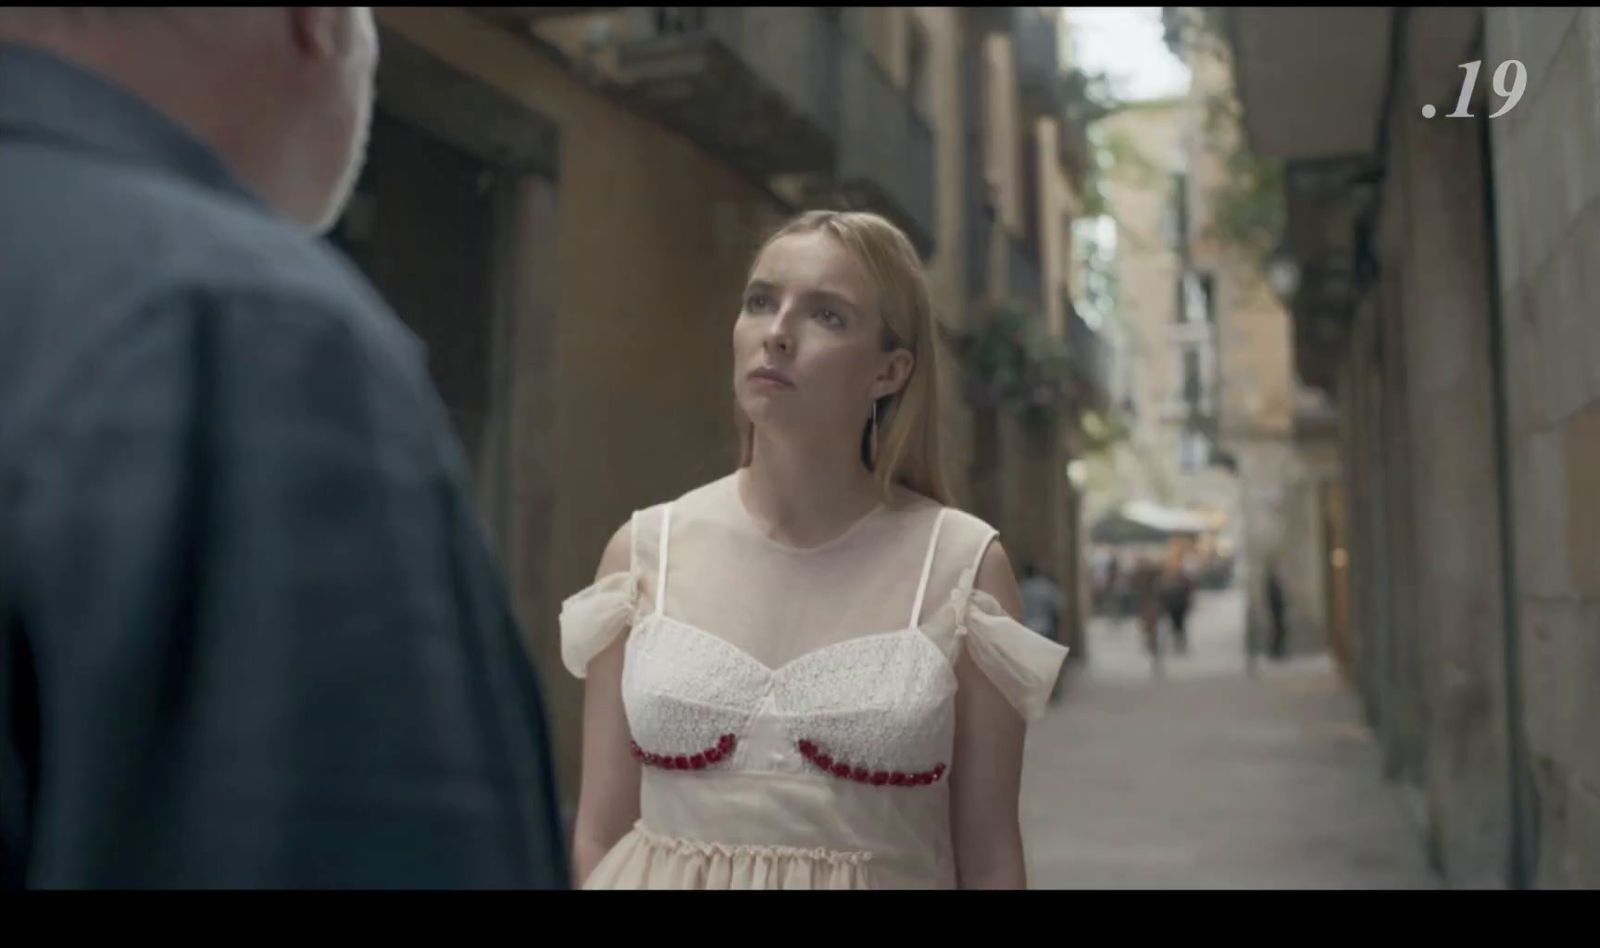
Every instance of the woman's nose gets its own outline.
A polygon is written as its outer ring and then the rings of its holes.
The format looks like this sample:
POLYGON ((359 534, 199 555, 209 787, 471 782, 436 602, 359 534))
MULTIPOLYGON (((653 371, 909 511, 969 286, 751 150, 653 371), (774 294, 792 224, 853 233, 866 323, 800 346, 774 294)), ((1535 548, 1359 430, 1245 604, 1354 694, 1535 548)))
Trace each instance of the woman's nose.
POLYGON ((763 342, 764 347, 771 351, 787 353, 791 351, 793 343, 790 327, 791 316, 788 310, 784 310, 777 315, 772 322, 763 342))
POLYGON ((765 343, 765 348, 771 351, 787 354, 791 351, 791 343, 787 334, 776 330, 768 334, 765 343))

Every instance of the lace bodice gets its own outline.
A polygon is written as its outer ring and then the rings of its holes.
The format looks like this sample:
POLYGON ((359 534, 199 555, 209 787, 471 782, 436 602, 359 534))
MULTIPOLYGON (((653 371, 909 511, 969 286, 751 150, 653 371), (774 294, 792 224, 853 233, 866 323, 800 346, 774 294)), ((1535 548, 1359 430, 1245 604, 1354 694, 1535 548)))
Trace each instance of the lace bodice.
MULTIPOLYGON (((629 644, 623 682, 623 696, 630 728, 640 752, 672 761, 668 769, 803 770, 877 783, 906 785, 906 776, 945 771, 953 730, 952 700, 957 689, 949 661, 915 625, 945 513, 939 512, 909 622, 901 629, 832 641, 772 668, 723 638, 664 613, 665 595, 657 595, 657 609, 638 626, 629 644)), ((658 592, 668 589, 672 506, 666 507, 660 539, 658 592)))
POLYGON ((561 623, 563 663, 580 678, 596 655, 626 635, 622 698, 634 755, 642 762, 639 823, 604 858, 585 885, 603 888, 863 888, 950 887, 956 883, 947 776, 962 764, 952 758, 960 682, 955 663, 965 654, 1027 721, 1042 715, 1066 650, 1014 621, 993 598, 973 588, 977 568, 996 532, 979 519, 911 494, 880 506, 833 541, 811 549, 790 549, 768 538, 743 508, 735 475, 633 516, 630 570, 605 577, 564 602, 561 623))
MULTIPOLYGON (((971 588, 977 568, 995 532, 975 517, 935 506, 887 525, 879 523, 858 543, 819 549, 825 557, 887 562, 906 578, 878 583, 888 595, 862 598, 857 590, 840 590, 839 601, 868 603, 829 615, 833 626, 882 629, 841 637, 831 629, 808 636, 809 647, 767 648, 766 652, 793 656, 769 664, 738 643, 668 609, 669 603, 712 601, 673 594, 680 575, 706 577, 706 571, 682 567, 674 553, 676 502, 634 516, 634 559, 629 573, 607 578, 569 600, 563 612, 564 656, 572 672, 581 676, 590 658, 629 628, 622 697, 637 756, 664 770, 789 773, 912 789, 937 783, 950 770, 957 682, 953 667, 959 649, 969 640, 973 658, 1028 720, 1041 713, 1064 650, 1013 621, 991 598, 971 588), (959 566, 943 606, 924 618, 924 606, 936 571, 949 575, 951 564, 959 566), (886 610, 897 592, 904 596, 899 627, 889 626, 886 610), (903 568, 908 547, 921 563, 918 574, 903 568)), ((802 587, 807 571, 838 577, 833 565, 806 558, 817 551, 773 550, 774 564, 761 575, 802 587)), ((748 574, 718 591, 722 600, 767 599, 778 602, 760 621, 781 622, 788 606, 768 588, 750 587, 748 574)), ((735 484, 729 479, 684 499, 692 517, 738 503, 735 484)), ((760 543, 736 556, 741 570, 761 554, 760 543)), ((799 603, 802 612, 828 612, 827 607, 799 603)), ((764 645, 760 636, 745 634, 742 641, 764 645)), ((865 532, 860 523, 845 535, 865 532)))

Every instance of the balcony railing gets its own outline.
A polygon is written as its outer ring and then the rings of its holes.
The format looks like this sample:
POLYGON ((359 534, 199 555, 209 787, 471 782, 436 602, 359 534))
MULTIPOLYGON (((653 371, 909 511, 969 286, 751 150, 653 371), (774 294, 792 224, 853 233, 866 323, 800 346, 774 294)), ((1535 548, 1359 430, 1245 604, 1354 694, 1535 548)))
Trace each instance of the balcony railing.
POLYGON ((983 100, 982 61, 978 43, 965 43, 960 54, 960 63, 964 146, 963 151, 963 205, 968 226, 966 239, 967 274, 966 279, 967 299, 972 300, 987 299, 989 292, 989 245, 993 224, 985 162, 985 125, 983 119, 983 100))
POLYGON ((975 214, 971 217, 967 238, 967 287, 969 300, 987 300, 990 295, 990 251, 995 224, 992 214, 985 204, 980 203, 975 214))
POLYGON ((936 230, 935 153, 933 131, 917 111, 907 91, 896 86, 867 50, 847 40, 840 47, 841 120, 839 143, 838 184, 855 202, 885 214, 902 226, 924 255, 931 251, 936 230))
POLYGON ((916 109, 908 92, 897 86, 860 43, 847 37, 836 8, 796 7, 779 8, 658 7, 633 9, 625 37, 615 44, 614 70, 623 95, 732 165, 759 179, 793 175, 803 184, 806 200, 837 202, 882 213, 902 227, 924 255, 931 254, 936 227, 935 152, 933 131, 916 109))
POLYGON ((1070 363, 1074 377, 1079 382, 1083 400, 1090 406, 1102 409, 1109 404, 1109 364, 1107 350, 1104 341, 1096 331, 1090 327, 1068 298, 1064 300, 1067 342, 1070 363))
POLYGON ((1060 70, 1057 25, 1054 19, 1037 7, 1013 7, 1011 33, 1020 90, 1025 108, 1037 115, 1054 115, 1057 110, 1061 92, 1059 80, 1060 70))
POLYGON ((1032 317, 1042 319, 1044 313, 1043 290, 1039 266, 1024 244, 1014 237, 1008 237, 1006 251, 1008 270, 1007 290, 1009 298, 1016 303, 1024 306, 1032 317))
POLYGON ((735 166, 759 176, 826 172, 834 166, 840 130, 839 94, 841 33, 836 20, 822 8, 702 7, 634 8, 627 33, 615 46, 617 81, 627 97, 735 166))
POLYGON ((492 21, 524 29, 545 20, 567 17, 613 12, 621 8, 615 7, 551 7, 517 6, 515 7, 467 7, 468 11, 492 21))
POLYGON ((1059 92, 1056 114, 1058 158, 1074 181, 1081 183, 1086 181, 1091 173, 1094 161, 1093 148, 1088 136, 1089 125, 1110 113, 1110 104, 1098 98, 1091 89, 1092 79, 1079 70, 1070 70, 1059 75, 1057 81, 1059 92))
POLYGON ((1058 33, 1054 19, 1037 7, 961 7, 969 29, 978 36, 998 34, 1009 37, 1013 48, 1019 83, 1025 107, 1037 115, 1053 115, 1060 92, 1056 79, 1060 71, 1058 33))

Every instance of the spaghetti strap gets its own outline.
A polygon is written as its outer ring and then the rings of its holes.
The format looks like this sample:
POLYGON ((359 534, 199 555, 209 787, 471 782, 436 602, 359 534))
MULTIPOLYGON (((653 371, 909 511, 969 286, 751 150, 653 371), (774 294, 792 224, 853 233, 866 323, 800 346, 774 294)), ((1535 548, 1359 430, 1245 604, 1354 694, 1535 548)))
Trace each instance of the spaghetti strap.
POLYGON ((919 623, 938 540, 948 508, 942 508, 937 516, 930 539, 910 619, 909 627, 917 627, 919 623))
POLYGON ((999 535, 997 530, 991 528, 980 545, 970 568, 974 583, 976 580, 976 575, 980 568, 984 558, 993 542, 999 535))
POLYGON ((999 535, 998 531, 991 528, 978 545, 976 554, 967 570, 962 575, 962 581, 959 587, 959 595, 963 601, 970 600, 976 586, 978 572, 985 557, 990 547, 999 535))
POLYGON ((663 616, 666 596, 666 585, 668 562, 670 528, 673 505, 669 502, 664 509, 658 553, 658 576, 655 592, 655 616, 663 616))

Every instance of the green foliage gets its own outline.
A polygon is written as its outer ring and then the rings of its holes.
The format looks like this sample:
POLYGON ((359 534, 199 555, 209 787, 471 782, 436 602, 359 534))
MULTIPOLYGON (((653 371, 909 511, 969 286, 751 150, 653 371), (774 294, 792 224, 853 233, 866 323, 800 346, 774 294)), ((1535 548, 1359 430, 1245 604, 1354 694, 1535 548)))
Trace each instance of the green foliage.
POLYGON ((1071 397, 1073 379, 1069 354, 1064 344, 1044 333, 1041 320, 1014 306, 999 306, 984 316, 973 329, 956 335, 950 340, 964 368, 967 401, 978 407, 998 407, 1014 415, 1037 434, 1048 430, 1057 412, 1071 397))
POLYGON ((1117 177, 1141 189, 1151 189, 1165 185, 1164 173, 1140 152, 1125 132, 1109 133, 1105 138, 1103 150, 1109 165, 1115 169, 1117 177))
POLYGON ((1171 52, 1180 59, 1187 60, 1192 53, 1202 50, 1219 52, 1226 56, 1225 29, 1224 24, 1225 10, 1218 7, 1162 7, 1163 40, 1171 52))
MULTIPOLYGON (((1085 221, 1085 226, 1074 232, 1075 264, 1082 266, 1082 298, 1078 301, 1080 312, 1086 311, 1101 333, 1112 320, 1124 322, 1125 318, 1119 305, 1120 281, 1116 255, 1113 248, 1102 243, 1094 229, 1094 221, 1085 221)), ((1116 218, 1106 215, 1114 224, 1116 218)))
POLYGON ((1061 91, 1064 102, 1064 117, 1086 128, 1093 123, 1117 110, 1121 104, 1113 90, 1110 78, 1103 72, 1090 72, 1072 66, 1061 74, 1061 91))
POLYGON ((1227 158, 1228 176, 1214 194, 1213 218, 1209 235, 1263 266, 1280 242, 1286 226, 1285 182, 1282 163, 1260 161, 1243 148, 1234 150, 1227 158))
MULTIPOLYGON (((1278 245, 1286 228, 1285 177, 1282 162, 1257 159, 1242 142, 1242 108, 1233 89, 1205 97, 1204 140, 1222 159, 1227 174, 1211 196, 1214 215, 1206 236, 1224 244, 1261 267, 1278 245)), ((1232 53, 1225 38, 1224 9, 1215 7, 1164 7, 1162 12, 1164 40, 1176 56, 1189 62, 1202 55, 1213 55, 1231 63, 1232 53)))
POLYGON ((1114 93, 1109 76, 1100 72, 1091 72, 1073 67, 1062 72, 1058 78, 1062 108, 1061 120, 1065 123, 1064 133, 1075 137, 1081 157, 1076 170, 1086 216, 1097 216, 1105 212, 1107 204, 1103 186, 1103 173, 1106 163, 1090 130, 1097 122, 1121 108, 1122 104, 1114 93))

